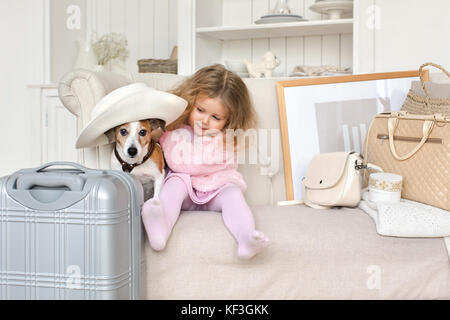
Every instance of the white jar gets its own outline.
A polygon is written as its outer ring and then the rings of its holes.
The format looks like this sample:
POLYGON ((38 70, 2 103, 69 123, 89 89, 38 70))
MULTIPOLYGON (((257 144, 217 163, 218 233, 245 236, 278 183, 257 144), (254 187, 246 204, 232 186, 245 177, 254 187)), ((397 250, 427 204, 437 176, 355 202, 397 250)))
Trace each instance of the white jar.
POLYGON ((372 173, 369 178, 369 201, 377 203, 377 202, 381 202, 396 203, 400 202, 401 197, 402 183, 402 176, 396 174, 388 173, 372 173))

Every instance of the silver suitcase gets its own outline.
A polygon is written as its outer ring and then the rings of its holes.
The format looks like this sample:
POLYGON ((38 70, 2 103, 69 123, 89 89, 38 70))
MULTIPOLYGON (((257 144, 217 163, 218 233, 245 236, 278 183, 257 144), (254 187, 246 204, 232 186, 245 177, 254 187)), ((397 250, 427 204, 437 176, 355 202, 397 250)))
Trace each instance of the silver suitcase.
POLYGON ((140 216, 140 210, 143 200, 142 187, 131 175, 119 171, 88 169, 77 164, 65 162, 55 162, 32 169, 23 169, 11 175, 0 179, 0 299, 142 299, 143 288, 142 277, 145 268, 143 250, 144 234, 140 216))

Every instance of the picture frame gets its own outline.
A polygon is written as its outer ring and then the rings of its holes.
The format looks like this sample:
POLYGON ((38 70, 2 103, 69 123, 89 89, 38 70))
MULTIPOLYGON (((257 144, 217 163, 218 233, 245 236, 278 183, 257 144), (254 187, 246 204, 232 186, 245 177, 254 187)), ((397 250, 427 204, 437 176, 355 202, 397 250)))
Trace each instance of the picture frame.
MULTIPOLYGON (((302 185, 301 181, 306 173, 306 169, 313 156, 320 153, 347 151, 362 152, 365 136, 373 117, 378 113, 396 111, 400 110, 413 81, 419 81, 419 70, 408 71, 310 78, 278 81, 276 83, 281 134, 286 192, 286 200, 302 200, 302 185)), ((429 70, 424 70, 424 81, 429 81, 429 70)))

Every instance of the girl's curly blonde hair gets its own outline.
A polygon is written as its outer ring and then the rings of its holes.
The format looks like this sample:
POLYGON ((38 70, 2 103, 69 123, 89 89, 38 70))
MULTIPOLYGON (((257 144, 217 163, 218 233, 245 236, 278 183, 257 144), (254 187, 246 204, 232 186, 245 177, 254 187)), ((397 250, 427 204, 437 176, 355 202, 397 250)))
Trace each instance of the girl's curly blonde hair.
POLYGON ((188 124, 189 116, 199 96, 211 98, 220 98, 223 104, 228 109, 228 118, 223 130, 230 129, 238 129, 247 130, 256 126, 256 113, 253 107, 247 87, 240 77, 234 73, 228 70, 222 64, 216 64, 199 69, 195 74, 183 81, 180 85, 170 92, 186 100, 188 104, 185 110, 179 118, 166 127, 167 130, 174 130, 188 124))

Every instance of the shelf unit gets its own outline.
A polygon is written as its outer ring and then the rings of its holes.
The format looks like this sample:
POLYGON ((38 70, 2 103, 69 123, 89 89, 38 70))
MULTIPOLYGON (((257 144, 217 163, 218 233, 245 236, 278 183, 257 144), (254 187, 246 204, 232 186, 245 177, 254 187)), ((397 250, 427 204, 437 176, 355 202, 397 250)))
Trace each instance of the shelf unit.
POLYGON ((281 61, 280 65, 274 72, 275 77, 287 77, 296 65, 323 65, 330 64, 344 68, 354 67, 354 36, 355 22, 352 15, 345 16, 341 19, 328 20, 327 16, 315 13, 308 9, 315 0, 290 0, 290 4, 294 14, 300 14, 309 21, 268 24, 254 24, 254 21, 265 15, 275 2, 275 0, 178 0, 179 20, 178 30, 179 62, 178 68, 180 74, 189 75, 204 66, 216 63, 226 64, 226 60, 246 60, 254 62, 259 61, 267 50, 274 52, 281 61))
POLYGON ((290 37, 339 34, 349 34, 353 32, 353 19, 340 19, 338 20, 326 20, 308 21, 287 23, 267 24, 257 24, 240 26, 201 27, 196 29, 197 35, 203 35, 208 36, 217 40, 232 40, 255 39, 281 37, 290 37))

